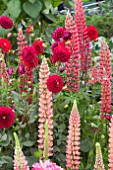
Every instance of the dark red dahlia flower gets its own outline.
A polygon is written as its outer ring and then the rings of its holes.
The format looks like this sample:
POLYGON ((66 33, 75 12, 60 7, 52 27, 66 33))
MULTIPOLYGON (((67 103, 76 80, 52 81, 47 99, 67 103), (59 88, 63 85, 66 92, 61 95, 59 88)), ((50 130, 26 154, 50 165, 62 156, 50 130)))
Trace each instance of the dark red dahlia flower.
POLYGON ((37 65, 38 67, 38 58, 36 57, 36 53, 34 48, 31 46, 27 46, 23 48, 25 49, 22 50, 22 56, 21 57, 26 66, 30 69, 35 68, 37 65))
POLYGON ((54 52, 54 50, 57 46, 58 48, 59 43, 57 41, 53 43, 51 47, 53 54, 54 52))
POLYGON ((35 40, 35 42, 33 44, 34 50, 35 48, 36 53, 38 56, 42 54, 44 49, 44 42, 41 40, 35 40))
POLYGON ((4 52, 8 53, 9 51, 10 49, 11 51, 12 46, 10 42, 10 41, 5 38, 0 38, 0 47, 2 50, 2 52, 4 52))
POLYGON ((58 59, 56 56, 52 56, 50 59, 51 64, 55 65, 54 64, 58 61, 58 59))
POLYGON ((7 16, 1 16, 0 19, 0 26, 5 29, 9 29, 13 27, 13 23, 12 19, 7 16))
POLYGON ((0 106, 0 128, 8 128, 14 123, 15 115, 14 111, 10 108, 6 106, 0 106))
POLYGON ((71 55, 71 50, 70 52, 69 48, 65 47, 60 45, 61 46, 56 47, 54 50, 54 56, 56 56, 58 61, 63 62, 67 62, 69 59, 71 55))
POLYGON ((60 41, 61 39, 66 40, 66 41, 70 39, 71 35, 66 29, 62 27, 59 27, 53 32, 52 37, 55 41, 60 41))
POLYGON ((58 41, 54 42, 51 47, 53 53, 54 53, 54 49, 59 46, 61 46, 65 47, 65 40, 59 42, 58 41))
POLYGON ((48 90, 52 92, 53 93, 57 93, 61 91, 63 87, 63 83, 64 84, 62 79, 63 78, 58 75, 51 75, 53 76, 49 76, 49 78, 47 80, 47 86, 48 90))
POLYGON ((64 38, 64 34, 65 30, 63 27, 59 27, 53 32, 52 37, 55 41, 60 41, 61 37, 63 39, 64 38))
POLYGON ((34 29, 34 26, 32 24, 30 25, 26 28, 26 34, 30 34, 34 29))
POLYGON ((90 39, 90 41, 96 40, 98 37, 98 29, 97 31, 96 27, 92 26, 88 26, 86 29, 88 35, 90 39))

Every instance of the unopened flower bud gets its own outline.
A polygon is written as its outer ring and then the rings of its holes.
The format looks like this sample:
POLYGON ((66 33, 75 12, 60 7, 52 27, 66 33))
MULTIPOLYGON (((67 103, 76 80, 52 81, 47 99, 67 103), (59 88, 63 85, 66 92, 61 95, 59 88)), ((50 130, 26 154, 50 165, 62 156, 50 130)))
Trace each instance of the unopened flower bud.
POLYGON ((9 71, 7 71, 9 75, 12 75, 14 72, 14 68, 12 66, 7 70, 9 71))
POLYGON ((12 33, 10 31, 7 35, 8 38, 11 38, 12 37, 12 33))
POLYGON ((23 74, 25 73, 25 69, 24 65, 19 65, 18 69, 17 70, 18 74, 22 75, 23 74))

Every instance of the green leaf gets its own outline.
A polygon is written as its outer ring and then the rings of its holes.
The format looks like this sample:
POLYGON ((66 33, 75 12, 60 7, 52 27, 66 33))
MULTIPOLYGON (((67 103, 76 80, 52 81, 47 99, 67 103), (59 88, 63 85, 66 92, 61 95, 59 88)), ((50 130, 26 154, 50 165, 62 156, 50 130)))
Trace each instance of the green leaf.
POLYGON ((81 148, 80 146, 81 150, 81 151, 85 152, 89 152, 91 150, 92 146, 92 144, 90 140, 86 139, 84 140, 82 140, 81 143, 81 148))
POLYGON ((11 93, 15 101, 18 102, 21 100, 20 95, 14 91, 11 92, 11 93))
POLYGON ((46 14, 45 16, 50 20, 54 22, 56 22, 56 18, 51 14, 46 14))
POLYGON ((40 158, 42 155, 42 153, 40 149, 37 150, 39 151, 34 152, 34 156, 37 158, 40 158))
POLYGON ((36 1, 35 3, 26 2, 23 4, 23 8, 26 13, 33 18, 37 18, 42 8, 42 3, 40 1, 36 1))
POLYGON ((29 0, 29 2, 33 3, 37 0, 29 0))
POLYGON ((44 14, 49 14, 49 8, 48 8, 44 10, 41 12, 44 14))
POLYGON ((36 161, 37 163, 37 158, 32 155, 33 156, 26 156, 26 158, 28 162, 30 167, 32 167, 32 166, 36 161))
POLYGON ((2 0, 4 4, 7 4, 8 2, 8 0, 2 0))
POLYGON ((7 7, 8 5, 8 10, 11 15, 15 18, 17 18, 19 15, 21 11, 21 4, 20 0, 12 0, 8 3, 7 7))
POLYGON ((13 164, 13 160, 11 156, 2 156, 2 159, 7 162, 6 165, 6 169, 10 169, 11 168, 12 169, 13 164))
POLYGON ((46 7, 47 8, 49 8, 51 3, 50 4, 50 0, 43 0, 46 7))
POLYGON ((53 7, 54 8, 61 4, 62 2, 62 0, 51 0, 51 3, 53 7))
POLYGON ((28 141, 30 140, 26 141, 23 143, 23 145, 28 147, 33 146, 34 142, 35 141, 28 141))
POLYGON ((2 136, 1 141, 5 141, 7 138, 7 134, 6 133, 2 136))

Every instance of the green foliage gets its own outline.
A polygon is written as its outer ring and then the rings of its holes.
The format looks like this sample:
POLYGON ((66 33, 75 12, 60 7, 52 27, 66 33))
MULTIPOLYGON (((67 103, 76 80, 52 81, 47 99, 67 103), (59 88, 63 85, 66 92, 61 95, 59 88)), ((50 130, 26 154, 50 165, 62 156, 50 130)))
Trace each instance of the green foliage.
POLYGON ((17 18, 19 15, 21 11, 21 1, 19 0, 15 0, 17 1, 13 0, 11 1, 7 4, 7 5, 9 13, 12 17, 17 18))
POLYGON ((62 0, 56 0, 58 1, 54 0, 51 0, 51 3, 54 8, 61 4, 62 2, 62 0))
POLYGON ((37 18, 42 8, 42 5, 40 1, 37 1, 33 3, 27 2, 24 3, 23 6, 24 11, 31 17, 35 19, 36 18, 37 18), (31 13, 31 11, 32 11, 32 12, 31 13))
MULTIPOLYGON (((25 34, 25 29, 29 24, 33 23, 34 27, 34 38, 30 37, 32 43, 39 35, 45 41, 46 49, 45 47, 44 55, 49 59, 51 56, 51 50, 50 46, 52 43, 51 35, 54 29, 60 26, 64 26, 65 15, 58 12, 56 7, 63 1, 61 0, 56 1, 54 0, 13 0, 0 0, 1 8, 1 16, 5 11, 5 14, 10 15, 14 19, 15 23, 13 30, 9 30, 4 33, 3 29, 0 28, 0 35, 7 35, 8 31, 12 31, 12 37, 10 40, 16 53, 12 55, 12 50, 9 55, 7 67, 11 65, 15 68, 15 73, 10 77, 13 81, 12 85, 5 88, 0 85, 0 105, 5 105, 9 106, 13 105, 15 112, 15 123, 11 128, 4 131, 1 128, 0 135, 0 170, 12 170, 13 164, 14 143, 13 132, 15 131, 18 135, 22 149, 31 167, 34 162, 37 162, 37 158, 39 160, 43 153, 38 149, 37 138, 38 117, 39 87, 39 67, 33 70, 33 78, 34 82, 32 85, 34 86, 33 97, 33 103, 28 105, 28 97, 30 93, 23 92, 21 95, 19 92, 19 76, 16 71, 18 63, 16 39, 17 37, 17 28, 22 26, 25 34)), ((70 92, 64 89, 60 93, 53 95, 53 120, 54 120, 53 124, 54 128, 53 133, 54 142, 53 151, 53 155, 52 160, 59 164, 65 168, 66 148, 66 143, 68 132, 69 118, 73 103, 74 100, 76 99, 81 120, 81 150, 81 162, 80 169, 93 169, 94 162, 95 156, 95 143, 98 142, 101 144, 102 148, 103 158, 105 164, 106 170, 108 167, 108 163, 107 159, 108 155, 108 127, 109 121, 103 120, 100 119, 100 96, 101 86, 98 82, 94 85, 87 84, 86 89, 82 83, 81 84, 80 89, 78 93, 74 93, 70 92)), ((100 36, 105 36, 111 50, 111 54, 113 57, 113 38, 110 39, 108 38, 113 36, 113 18, 111 14, 107 13, 103 15, 94 15, 86 17, 87 25, 93 25, 97 27, 100 36)), ((92 58, 93 62, 95 57, 98 60, 100 46, 99 42, 94 42, 92 52, 92 58)), ((52 74, 56 73, 58 65, 53 65, 48 61, 51 73, 52 74)), ((59 73, 63 78, 65 83, 66 79, 65 70, 63 73, 59 73)), ((39 65, 42 58, 39 55, 39 65)), ((27 39, 29 43, 29 38, 27 35, 27 39)), ((89 75, 90 78, 90 72, 89 75)))
POLYGON ((112 25, 113 21, 113 16, 108 13, 107 12, 104 16, 98 15, 86 16, 86 19, 87 25, 92 25, 93 22, 93 25, 97 28, 99 32, 99 36, 104 36, 110 38, 113 36, 113 23, 112 25))

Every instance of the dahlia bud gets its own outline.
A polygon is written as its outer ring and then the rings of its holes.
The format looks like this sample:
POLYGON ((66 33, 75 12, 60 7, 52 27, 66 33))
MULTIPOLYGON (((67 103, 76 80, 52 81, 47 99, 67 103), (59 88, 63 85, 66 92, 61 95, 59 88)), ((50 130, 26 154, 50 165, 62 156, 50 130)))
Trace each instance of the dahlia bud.
POLYGON ((12 66, 7 70, 9 71, 7 71, 9 75, 12 75, 14 72, 14 68, 12 66))
POLYGON ((11 38, 12 37, 12 33, 10 31, 7 35, 8 38, 11 38))
POLYGON ((66 67, 59 67, 58 71, 59 69, 59 72, 63 73, 61 72, 64 72, 65 68, 66 67))
POLYGON ((32 24, 28 26, 26 30, 26 34, 30 34, 34 29, 34 26, 32 24))
POLYGON ((71 35, 71 33, 66 30, 64 31, 64 35, 63 39, 66 40, 66 41, 70 39, 71 35))
POLYGON ((18 74, 22 75, 23 74, 25 73, 25 69, 24 65, 19 65, 18 69, 17 70, 18 74))

